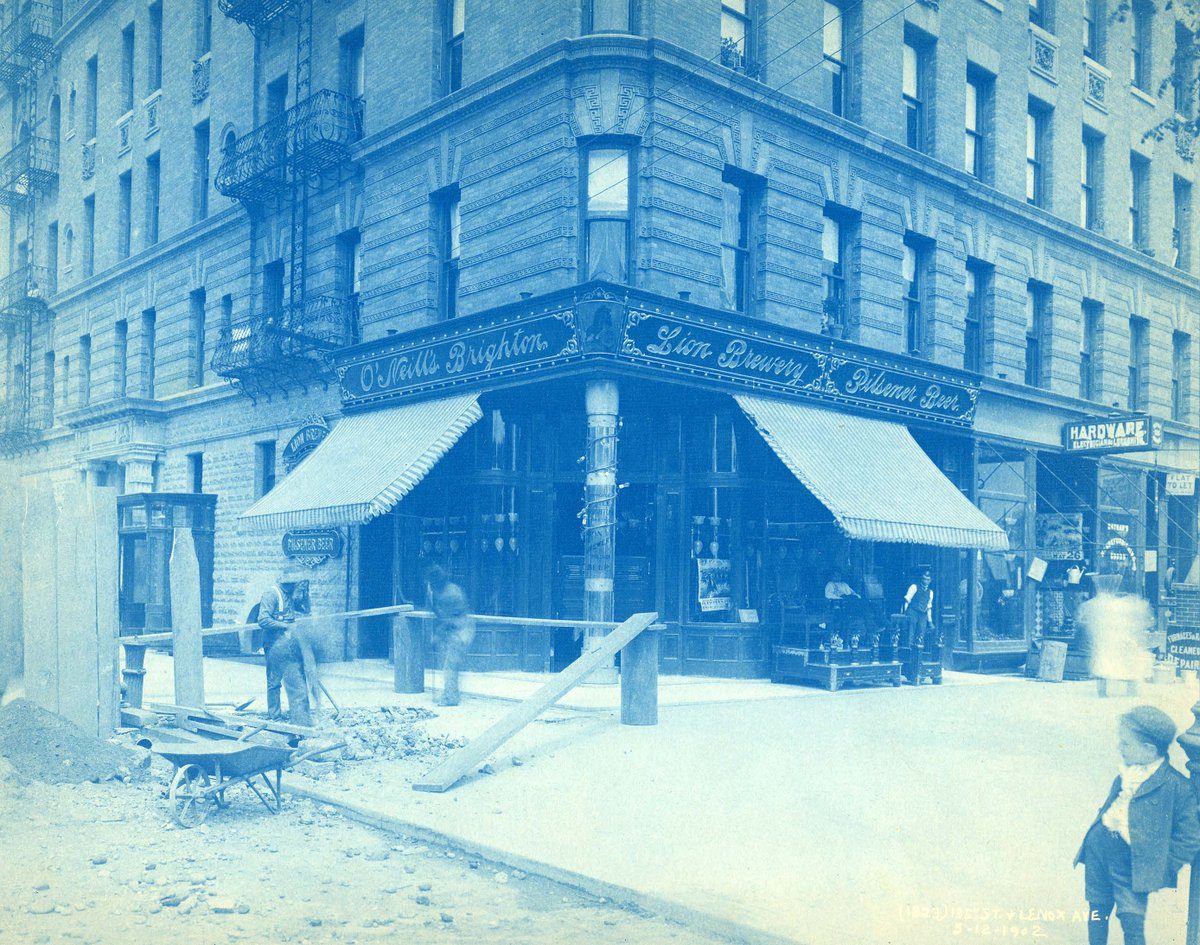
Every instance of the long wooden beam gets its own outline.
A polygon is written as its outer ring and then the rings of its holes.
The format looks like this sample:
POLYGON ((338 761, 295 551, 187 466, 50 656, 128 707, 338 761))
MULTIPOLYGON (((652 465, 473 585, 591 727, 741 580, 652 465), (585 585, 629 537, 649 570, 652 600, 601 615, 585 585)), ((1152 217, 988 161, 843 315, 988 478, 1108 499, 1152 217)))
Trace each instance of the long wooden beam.
POLYGON ((475 740, 449 756, 431 770, 424 779, 413 784, 413 790, 438 793, 445 792, 534 719, 603 664, 612 660, 620 650, 657 620, 657 613, 642 613, 634 615, 619 625, 603 638, 599 646, 583 654, 531 696, 494 724, 475 740))

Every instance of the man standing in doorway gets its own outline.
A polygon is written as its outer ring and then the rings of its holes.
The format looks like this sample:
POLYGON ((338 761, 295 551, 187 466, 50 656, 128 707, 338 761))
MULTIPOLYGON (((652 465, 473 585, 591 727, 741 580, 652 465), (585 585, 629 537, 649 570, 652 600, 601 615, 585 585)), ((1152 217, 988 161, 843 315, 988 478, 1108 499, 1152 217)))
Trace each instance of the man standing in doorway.
POLYGON ((460 700, 459 679, 459 669, 475 634, 475 626, 466 597, 461 587, 449 581, 446 571, 437 565, 427 569, 426 577, 430 590, 430 605, 437 619, 435 631, 441 638, 444 650, 443 671, 443 693, 437 704, 444 706, 458 705, 460 700))
POLYGON ((263 632, 263 646, 266 662, 268 717, 274 720, 282 719, 281 688, 287 687, 288 717, 292 724, 307 726, 312 725, 307 686, 304 673, 302 651, 291 626, 295 618, 293 598, 297 582, 285 574, 263 594, 259 605, 258 624, 263 632))

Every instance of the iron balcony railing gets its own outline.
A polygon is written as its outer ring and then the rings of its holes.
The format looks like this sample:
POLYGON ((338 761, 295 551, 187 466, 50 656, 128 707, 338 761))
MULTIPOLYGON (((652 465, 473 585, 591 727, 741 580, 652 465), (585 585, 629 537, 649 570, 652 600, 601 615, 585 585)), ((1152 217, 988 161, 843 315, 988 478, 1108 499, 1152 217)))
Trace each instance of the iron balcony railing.
POLYGON ((218 7, 224 15, 235 21, 246 25, 255 30, 268 25, 296 5, 297 0, 218 0, 218 7))
POLYGON ((56 293, 56 282, 55 273, 47 267, 26 265, 16 269, 7 276, 0 280, 0 316, 18 317, 47 308, 49 298, 56 293))
POLYGON ((37 439, 44 424, 41 410, 37 410, 26 392, 18 391, 10 393, 0 400, 0 453, 11 453, 25 448, 37 439))
POLYGON ((361 137, 362 102, 325 88, 250 132, 226 150, 216 175, 215 186, 224 195, 247 201, 259 201, 279 191, 295 178, 314 175, 346 160, 351 145, 361 137))
POLYGON ((359 306, 357 297, 311 296, 305 302, 302 311, 287 310, 276 315, 259 314, 222 330, 211 364, 214 372, 223 377, 237 377, 260 371, 291 373, 295 362, 310 361, 320 368, 323 353, 353 344, 358 340, 359 306))
POLYGON ((10 206, 22 203, 32 193, 50 186, 58 176, 59 150, 57 142, 41 137, 32 137, 21 142, 0 160, 0 202, 10 206))
POLYGON ((62 7, 60 2, 34 2, 23 0, 16 7, 12 20, 0 35, 0 79, 7 81, 16 81, 32 70, 35 64, 47 58, 51 53, 55 36, 61 24, 62 7))

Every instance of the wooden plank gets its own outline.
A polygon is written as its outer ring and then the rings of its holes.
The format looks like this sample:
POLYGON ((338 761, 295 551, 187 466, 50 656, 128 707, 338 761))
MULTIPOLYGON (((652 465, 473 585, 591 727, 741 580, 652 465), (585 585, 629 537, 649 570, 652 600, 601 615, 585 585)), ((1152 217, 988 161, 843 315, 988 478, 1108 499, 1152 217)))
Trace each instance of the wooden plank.
POLYGON ((423 780, 413 784, 413 790, 440 793, 446 791, 539 715, 598 668, 610 660, 634 638, 657 620, 657 613, 634 614, 605 637, 596 648, 586 652, 506 716, 499 720, 475 740, 445 759, 426 775, 423 780))
MULTIPOLYGON (((412 604, 403 604, 357 611, 318 614, 307 616, 299 616, 294 619, 293 625, 298 625, 338 619, 389 615, 413 612, 412 604)), ((174 630, 168 630, 145 634, 123 636, 120 642, 141 645, 173 642, 174 630)), ((201 634, 205 637, 258 629, 257 623, 222 625, 202 629, 201 634)))
POLYGON ((95 613, 97 638, 98 716, 100 734, 107 737, 119 724, 120 687, 119 606, 119 552, 117 495, 114 487, 93 487, 90 493, 94 531, 95 589, 95 613))
POLYGON ((176 527, 169 566, 170 594, 174 631, 173 646, 174 698, 177 705, 204 706, 203 650, 201 632, 199 567, 190 528, 176 527))

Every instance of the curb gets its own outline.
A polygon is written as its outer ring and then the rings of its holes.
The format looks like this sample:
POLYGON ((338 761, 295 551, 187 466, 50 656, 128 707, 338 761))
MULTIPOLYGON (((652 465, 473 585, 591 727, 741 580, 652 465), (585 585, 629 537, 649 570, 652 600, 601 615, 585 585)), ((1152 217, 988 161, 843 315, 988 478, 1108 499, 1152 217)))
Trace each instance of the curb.
POLYGON ((414 838, 426 843, 452 847, 476 853, 489 861, 573 888, 593 897, 606 899, 620 907, 656 915, 687 926, 694 930, 748 945, 806 945, 799 940, 767 932, 681 903, 525 857, 519 854, 482 844, 454 834, 436 830, 338 798, 310 788, 297 786, 294 781, 283 790, 288 793, 335 807, 352 820, 386 831, 414 838))

